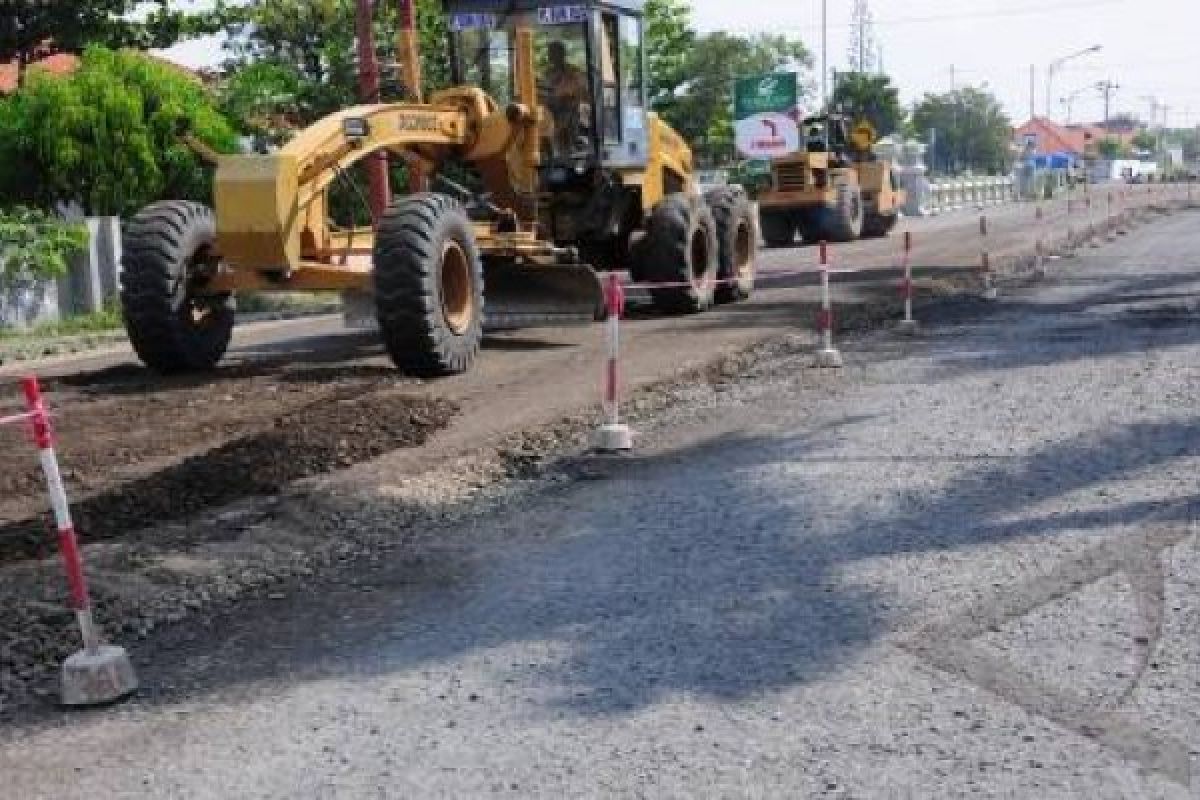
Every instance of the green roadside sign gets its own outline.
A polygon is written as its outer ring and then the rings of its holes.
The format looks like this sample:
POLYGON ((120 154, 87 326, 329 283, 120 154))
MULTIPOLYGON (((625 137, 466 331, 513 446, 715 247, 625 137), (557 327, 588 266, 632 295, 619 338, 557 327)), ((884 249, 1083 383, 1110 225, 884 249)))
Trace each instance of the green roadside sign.
POLYGON ((788 72, 763 74, 737 79, 735 86, 735 119, 740 120, 762 113, 782 113, 792 111, 798 104, 797 74, 788 72))

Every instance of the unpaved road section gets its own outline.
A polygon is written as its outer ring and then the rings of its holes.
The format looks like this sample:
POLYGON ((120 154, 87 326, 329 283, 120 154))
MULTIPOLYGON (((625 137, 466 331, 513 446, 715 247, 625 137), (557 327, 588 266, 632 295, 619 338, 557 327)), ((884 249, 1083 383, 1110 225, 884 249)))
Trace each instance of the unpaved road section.
MULTIPOLYGON (((487 514, 433 528, 399 550, 245 605, 205 630, 181 627, 144 646, 139 658, 148 693, 121 709, 64 716, 0 735, 0 775, 16 797, 871 797, 1195 798, 1200 755, 1200 545, 1194 523, 1200 448, 1195 399, 1200 388, 1200 231, 1191 212, 1142 228, 1109 249, 1056 265, 1047 283, 1009 292, 995 305, 960 300, 934 306, 923 336, 905 341, 879 330, 846 344, 847 370, 815 372, 804 348, 767 350, 722 381, 695 387, 641 422, 644 448, 628 460, 577 462, 558 479, 487 514)), ((344 527, 387 527, 404 512, 385 484, 341 516, 344 527)))
MULTIPOLYGON (((90 542, 117 539, 152 525, 194 518, 200 512, 246 497, 269 495, 296 479, 344 468, 398 449, 423 444, 429 434, 445 425, 454 408, 464 410, 456 435, 464 443, 543 422, 592 402, 599 392, 599 328, 535 331, 491 339, 478 367, 471 374, 422 386, 393 371, 372 335, 342 333, 335 318, 260 326, 243 331, 225 367, 215 374, 165 379, 147 373, 124 351, 57 361, 47 366, 49 401, 58 415, 61 457, 78 508, 79 524, 90 542)), ((814 268, 814 248, 793 248, 763 253, 763 287, 754 303, 682 320, 643 316, 629 325, 630 378, 634 385, 713 360, 722 353, 809 323, 813 293, 795 276, 771 279, 770 272, 814 268)), ((19 429, 0 432, 0 565, 50 554, 41 513, 46 507, 36 463, 20 445, 19 429)), ((1016 205, 987 211, 994 221, 988 247, 996 258, 1029 251, 1035 238, 1061 239, 1070 227, 1081 233, 1089 217, 1076 207, 1069 217, 1062 201, 1047 206, 1046 222, 1035 225, 1033 205, 1016 205)), ((979 262, 976 214, 964 213, 908 223, 915 237, 914 263, 923 267, 967 268, 979 262)), ((900 263, 901 235, 858 243, 835 250, 836 268, 885 267, 900 263)), ((20 367, 0 372, 0 415, 20 409, 15 377, 20 367)), ((849 289, 839 300, 860 303, 863 296, 849 289)))
MULTIPOLYGON (((44 370, 59 425, 62 460, 84 540, 97 613, 105 629, 120 642, 134 643, 160 625, 241 601, 281 581, 390 548, 405 549, 414 535, 449 515, 478 514, 478 504, 539 473, 548 455, 585 447, 600 384, 603 347, 599 328, 535 331, 491 339, 476 369, 467 375, 422 385, 393 371, 372 336, 342 333, 334 319, 251 326, 239 331, 228 365, 213 375, 163 379, 150 375, 120 353, 58 360, 44 370), (374 526, 345 524, 375 487, 384 487, 404 514, 374 526)), ((764 253, 762 289, 754 302, 680 320, 636 313, 625 330, 625 376, 629 387, 641 387, 627 409, 643 415, 723 384, 762 354, 728 358, 784 334, 801 350, 810 346, 814 294, 806 278, 778 277, 779 270, 813 269, 816 249, 800 247, 764 253)), ((44 519, 45 503, 36 464, 18 428, 0 433, 0 720, 42 694, 50 697, 57 665, 77 644, 71 616, 63 606, 62 581, 44 519)), ((1018 266, 1039 234, 1051 241, 1083 226, 1083 215, 1059 202, 1039 228, 1031 205, 994 209, 989 248, 998 265, 1018 266)), ((914 264, 962 269, 978 262, 977 215, 965 212, 911 223, 915 236, 914 264)), ((881 287, 838 286, 839 322, 858 328, 896 313, 894 283, 881 287)), ((899 263, 900 235, 887 240, 863 242, 835 250, 835 266, 881 268, 899 263)), ((0 411, 19 408, 14 371, 0 368, 0 411)))

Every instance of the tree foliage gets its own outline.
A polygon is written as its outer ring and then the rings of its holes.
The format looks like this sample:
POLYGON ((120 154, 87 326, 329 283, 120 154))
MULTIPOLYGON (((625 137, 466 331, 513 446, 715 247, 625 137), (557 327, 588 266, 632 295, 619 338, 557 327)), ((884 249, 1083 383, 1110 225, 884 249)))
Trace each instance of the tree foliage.
POLYGON ((0 0, 0 37, 0 62, 16 61, 22 66, 42 52, 81 52, 90 45, 97 44, 112 48, 131 47, 143 49, 168 46, 186 37, 216 31, 219 22, 208 15, 173 8, 169 0, 90 0, 86 2, 47 2, 43 0, 0 0))
POLYGON ((856 121, 864 119, 870 122, 880 136, 887 136, 899 130, 904 121, 905 115, 900 103, 898 89, 892 85, 890 76, 857 72, 839 74, 831 98, 831 104, 835 109, 839 108, 856 121))
MULTIPOLYGON (((224 96, 225 108, 247 122, 248 132, 257 133, 271 120, 303 125, 360 100, 355 31, 355 3, 351 0, 265 0, 250 4, 220 4, 215 14, 230 35, 227 67, 231 75, 224 96)), ((449 60, 445 25, 438 0, 417 0, 417 19, 425 90, 444 87, 449 80, 449 60)), ((397 25, 396 9, 393 3, 377 3, 374 21, 375 45, 383 76, 384 97, 394 97, 399 93, 395 44, 397 25)))
POLYGON ((0 100, 0 203, 22 203, 49 209, 56 203, 78 201, 90 214, 126 214, 162 197, 209 200, 211 174, 177 135, 182 123, 196 136, 221 153, 237 150, 236 136, 203 87, 179 70, 136 53, 93 47, 85 51, 79 69, 69 77, 57 77, 34 71, 18 92, 0 100))
POLYGON ((736 78, 790 68, 801 70, 809 65, 811 57, 806 47, 799 41, 782 35, 766 34, 744 37, 722 32, 696 37, 683 66, 679 84, 661 97, 656 105, 665 120, 683 136, 703 162, 715 163, 734 159, 733 90, 736 78))
POLYGON ((652 104, 664 103, 684 81, 688 59, 697 36, 692 28, 690 3, 685 0, 647 0, 645 7, 645 37, 648 89, 652 104))
POLYGON ((18 206, 10 209, 0 209, 0 282, 16 279, 48 279, 66 274, 68 259, 88 246, 87 228, 81 224, 68 222, 40 210, 18 206))
POLYGON ((1156 151, 1158 147, 1158 137, 1150 131, 1142 130, 1135 135, 1132 140, 1132 144, 1135 149, 1143 151, 1152 152, 1156 151))
POLYGON ((940 171, 954 173, 969 169, 977 173, 998 174, 1010 169, 1012 158, 1011 146, 1012 125, 995 96, 986 91, 969 87, 942 94, 927 94, 914 111, 913 126, 921 140, 932 144, 930 155, 931 166, 940 171))

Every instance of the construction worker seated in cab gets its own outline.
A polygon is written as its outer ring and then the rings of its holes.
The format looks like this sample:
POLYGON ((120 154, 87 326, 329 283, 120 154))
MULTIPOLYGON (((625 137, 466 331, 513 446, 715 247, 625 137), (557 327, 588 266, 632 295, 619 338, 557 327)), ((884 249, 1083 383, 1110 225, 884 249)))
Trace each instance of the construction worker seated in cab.
POLYGON ((556 157, 568 158, 572 156, 583 131, 589 97, 588 82, 585 72, 568 61, 566 45, 560 41, 551 41, 548 47, 548 68, 545 76, 544 91, 545 103, 554 123, 553 152, 556 157))

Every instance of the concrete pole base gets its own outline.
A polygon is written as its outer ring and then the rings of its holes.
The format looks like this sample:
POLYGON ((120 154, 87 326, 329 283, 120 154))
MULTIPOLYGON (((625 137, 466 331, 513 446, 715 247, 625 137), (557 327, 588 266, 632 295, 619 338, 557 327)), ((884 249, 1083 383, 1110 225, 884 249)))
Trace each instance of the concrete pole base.
POLYGON ((919 332, 920 326, 918 320, 900 320, 896 325, 896 332, 901 335, 911 336, 915 335, 919 332))
POLYGON ((63 665, 61 675, 61 703, 65 706, 78 707, 100 705, 118 701, 134 693, 138 687, 136 675, 126 651, 119 646, 105 645, 92 650, 80 650, 68 658, 63 665))
POLYGON ((816 354, 815 365, 819 368, 831 368, 833 369, 842 368, 844 364, 841 354, 837 349, 831 348, 819 350, 816 354))
POLYGON ((633 450, 633 433, 629 426, 622 424, 609 424, 601 427, 594 433, 594 449, 600 452, 605 453, 627 452, 633 450))

